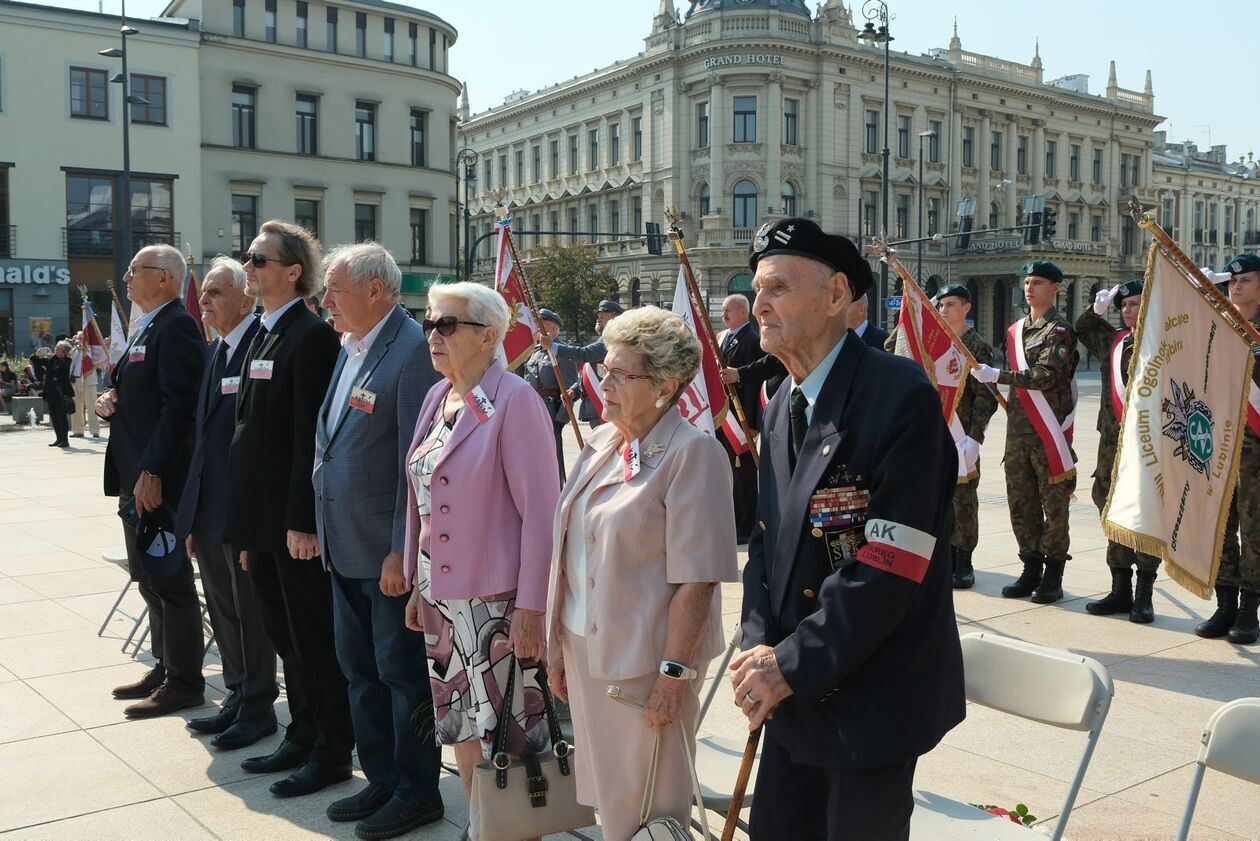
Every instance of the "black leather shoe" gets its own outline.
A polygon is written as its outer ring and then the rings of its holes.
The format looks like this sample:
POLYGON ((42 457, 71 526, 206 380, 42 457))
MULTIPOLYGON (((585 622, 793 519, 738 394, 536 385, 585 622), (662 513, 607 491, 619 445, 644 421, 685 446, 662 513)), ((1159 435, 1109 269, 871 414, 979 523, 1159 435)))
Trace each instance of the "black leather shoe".
POLYGON ((327 807, 326 814, 329 819, 335 822, 359 821, 371 816, 391 800, 393 791, 386 787, 369 782, 366 787, 354 795, 333 802, 327 807))
POLYGON ((271 755, 260 757, 251 757, 242 761, 241 768, 248 773, 269 773, 293 769, 304 765, 311 751, 311 747, 299 745, 286 739, 277 748, 271 755))
POLYGON ((205 717, 191 719, 186 723, 186 727, 201 734, 219 734, 230 728, 236 720, 240 707, 234 704, 222 707, 216 714, 205 717))
POLYGON ((268 720, 258 721, 236 721, 228 728, 211 739, 210 744, 218 750, 229 751, 247 747, 275 733, 278 728, 274 717, 268 720))
POLYGON ((124 715, 128 718, 147 718, 163 716, 185 709, 201 706, 205 703, 203 691, 182 689, 163 684, 147 698, 124 709, 124 715))
POLYGON ((278 781, 270 785, 270 792, 277 797, 283 798, 303 796, 315 793, 329 786, 351 779, 354 773, 350 763, 329 766, 308 762, 286 778, 278 781))
POLYGON ((410 806, 396 799, 392 799, 375 813, 358 823, 355 828, 356 837, 365 841, 375 841, 397 837, 419 827, 442 819, 444 815, 444 808, 440 798, 429 804, 416 807, 410 806))
POLYGON ((137 682, 117 687, 112 690, 113 698, 120 700, 136 700, 148 698, 154 691, 164 683, 166 675, 164 668, 153 667, 137 682))

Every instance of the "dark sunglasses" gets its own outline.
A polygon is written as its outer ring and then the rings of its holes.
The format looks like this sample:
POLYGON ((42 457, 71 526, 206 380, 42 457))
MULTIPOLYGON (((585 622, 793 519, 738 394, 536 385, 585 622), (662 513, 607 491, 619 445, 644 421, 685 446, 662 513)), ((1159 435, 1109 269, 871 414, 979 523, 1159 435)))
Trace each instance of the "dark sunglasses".
POLYGON ((251 262, 254 266, 259 268, 263 267, 269 262, 274 262, 281 265, 294 265, 285 263, 277 258, 272 258, 260 253, 248 251, 242 254, 242 259, 251 262))
POLYGON ((479 327, 488 327, 484 323, 460 320, 455 315, 447 315, 434 320, 426 318, 421 322, 423 330, 427 334, 435 330, 442 336, 449 336, 453 334, 459 325, 463 325, 479 327))

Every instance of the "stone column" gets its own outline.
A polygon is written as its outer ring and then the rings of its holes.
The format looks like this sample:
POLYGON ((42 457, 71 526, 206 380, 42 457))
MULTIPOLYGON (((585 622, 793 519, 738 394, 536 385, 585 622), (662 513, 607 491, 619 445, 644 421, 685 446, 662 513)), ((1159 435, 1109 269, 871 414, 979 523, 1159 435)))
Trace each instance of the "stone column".
POLYGON ((653 169, 653 126, 654 116, 652 110, 652 95, 650 90, 644 92, 642 99, 641 125, 642 131, 642 171, 644 175, 644 183, 649 182, 647 176, 653 169))
MULTIPOLYGON (((943 222, 952 222, 955 218, 955 211, 954 202, 968 198, 963 188, 962 177, 962 105, 956 105, 953 111, 949 116, 948 137, 942 139, 945 148, 949 150, 949 182, 951 193, 951 200, 943 210, 946 218, 943 222)), ((949 225, 944 223, 943 227, 948 229, 949 225)))
POLYGON ((977 213, 976 228, 988 228, 990 219, 990 206, 992 198, 990 171, 991 159, 991 112, 983 109, 980 113, 981 118, 976 142, 978 183, 977 192, 977 213))
POLYGON ((1040 194, 1044 192, 1045 162, 1045 134, 1044 121, 1039 119, 1034 121, 1034 132, 1031 153, 1033 160, 1029 162, 1029 168, 1032 175, 1032 194, 1040 194))
POLYGON ((1012 115, 1008 115, 1005 125, 1003 168, 1004 175, 1011 183, 1004 188, 1004 204, 1002 217, 1004 226, 1015 226, 1020 202, 1017 166, 1019 124, 1017 119, 1012 115))
POLYGON ((759 215, 768 207, 775 207, 777 216, 780 208, 782 191, 781 160, 782 151, 783 107, 782 86, 783 72, 771 72, 768 76, 765 128, 759 134, 759 139, 764 138, 766 177, 766 199, 758 210, 759 215))
POLYGON ((733 204, 731 198, 726 195, 724 168, 724 155, 726 139, 726 128, 729 117, 726 110, 724 90, 721 77, 713 73, 710 77, 709 110, 709 178, 710 202, 712 210, 721 207, 729 223, 733 225, 733 204))
POLYGON ((819 157, 822 146, 822 121, 820 113, 819 78, 811 78, 806 81, 806 92, 803 105, 804 111, 804 132, 802 136, 805 154, 805 166, 804 207, 798 207, 798 212, 804 213, 808 209, 815 210, 820 225, 827 229, 827 225, 834 225, 839 220, 828 218, 824 204, 830 201, 830 192, 821 181, 819 157))

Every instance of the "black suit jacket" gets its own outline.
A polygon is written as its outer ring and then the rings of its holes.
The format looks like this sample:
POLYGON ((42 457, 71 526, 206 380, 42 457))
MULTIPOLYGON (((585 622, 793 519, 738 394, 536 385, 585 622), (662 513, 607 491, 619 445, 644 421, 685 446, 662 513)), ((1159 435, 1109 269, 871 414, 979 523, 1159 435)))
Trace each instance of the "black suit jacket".
MULTIPOLYGON (((751 321, 746 324, 733 336, 728 335, 720 344, 726 367, 739 368, 760 358, 763 354, 760 345, 759 333, 755 324, 751 321)), ((760 416, 760 383, 745 382, 742 377, 734 386, 740 400, 750 427, 755 430, 759 428, 760 416)))
POLYGON ((110 421, 110 434, 105 457, 104 481, 105 495, 131 494, 142 470, 161 478, 164 503, 176 508, 185 483, 192 447, 192 426, 196 412, 197 387, 203 373, 205 345, 201 329, 178 300, 167 303, 134 339, 111 373, 111 385, 116 393, 115 411, 110 421), (144 360, 131 358, 143 346, 144 360))
MULTIPOLYGON (((207 348, 204 372, 197 401, 197 410, 193 433, 194 447, 187 479, 176 522, 177 535, 182 539, 192 532, 194 524, 204 527, 210 539, 222 543, 226 542, 227 457, 235 430, 236 394, 223 394, 221 381, 212 382, 213 364, 223 341, 220 337, 207 348)), ((241 346, 233 349, 224 371, 224 378, 239 377, 246 354, 260 323, 256 316, 251 315, 252 323, 241 338, 241 346)))
POLYGON ((236 404, 236 426, 227 457, 227 478, 231 493, 227 501, 227 539, 237 549, 286 553, 286 531, 317 533, 312 475, 314 466, 316 422, 340 348, 336 332, 299 301, 284 312, 272 331, 260 342, 252 343, 242 365, 242 381, 236 404), (254 361, 272 362, 270 379, 257 378, 250 369, 254 361))
POLYGON ((70 369, 71 362, 69 357, 60 358, 54 355, 48 362, 44 372, 43 389, 43 396, 50 402, 66 397, 73 397, 73 385, 71 380, 70 369))
POLYGON ((870 347, 880 350, 884 350, 884 345, 889 336, 889 332, 868 321, 867 326, 861 337, 862 341, 870 347))
POLYGON ((752 537, 744 575, 743 646, 772 645, 784 677, 794 692, 776 711, 766 730, 799 763, 821 767, 864 768, 901 763, 927 752, 965 716, 961 652, 952 603, 950 556, 951 501, 956 477, 956 449, 944 423, 937 392, 914 362, 870 349, 850 332, 821 390, 794 472, 789 469, 789 388, 780 389, 763 417, 758 526, 752 537))

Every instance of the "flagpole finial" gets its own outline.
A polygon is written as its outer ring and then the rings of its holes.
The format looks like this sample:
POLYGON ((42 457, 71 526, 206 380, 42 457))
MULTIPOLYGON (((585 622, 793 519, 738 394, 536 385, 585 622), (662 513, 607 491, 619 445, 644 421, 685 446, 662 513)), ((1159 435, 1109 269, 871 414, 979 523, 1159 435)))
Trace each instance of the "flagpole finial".
POLYGON ((508 218, 507 210, 502 203, 497 203, 494 208, 494 215, 497 221, 502 221, 508 218))
POLYGON ((1145 227, 1150 223, 1154 221, 1154 211, 1146 209, 1136 197, 1131 197, 1127 205, 1127 209, 1134 222, 1140 226, 1145 227))

